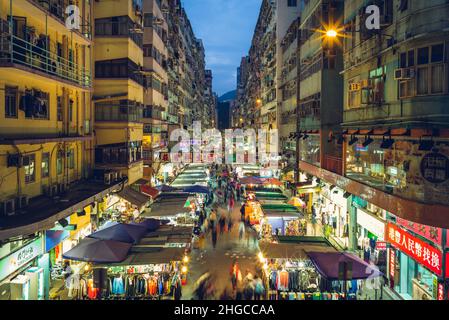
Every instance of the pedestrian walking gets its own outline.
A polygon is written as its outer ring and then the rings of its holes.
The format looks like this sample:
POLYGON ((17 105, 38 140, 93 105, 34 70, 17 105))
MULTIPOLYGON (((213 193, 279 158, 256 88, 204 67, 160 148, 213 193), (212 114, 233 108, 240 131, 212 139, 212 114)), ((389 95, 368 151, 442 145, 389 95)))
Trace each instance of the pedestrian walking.
POLYGON ((217 229, 216 227, 212 229, 212 244, 214 249, 216 248, 217 240, 217 229))
POLYGON ((262 279, 256 274, 255 278, 254 279, 254 296, 255 300, 262 300, 260 299, 264 296, 265 290, 262 279))
POLYGON ((231 232, 233 226, 233 222, 231 217, 229 215, 228 220, 228 233, 232 233, 231 232))
POLYGON ((242 220, 239 225, 239 239, 242 240, 243 236, 245 233, 245 224, 242 220))
POLYGON ((215 228, 216 224, 217 217, 216 214, 215 210, 212 210, 209 217, 210 224, 210 228, 213 229, 215 228))
POLYGON ((245 203, 243 203, 240 209, 241 216, 241 220, 244 221, 245 219, 245 207, 246 207, 245 203))
POLYGON ((226 218, 222 215, 220 218, 219 222, 220 230, 220 234, 224 234, 223 233, 226 223, 226 218))
POLYGON ((252 279, 247 281, 244 287, 244 291, 243 292, 245 301, 246 300, 253 300, 255 288, 254 287, 254 280, 252 279))
POLYGON ((231 278, 231 282, 233 290, 236 290, 237 288, 237 284, 242 282, 242 277, 238 262, 235 260, 234 260, 231 266, 230 274, 231 278))

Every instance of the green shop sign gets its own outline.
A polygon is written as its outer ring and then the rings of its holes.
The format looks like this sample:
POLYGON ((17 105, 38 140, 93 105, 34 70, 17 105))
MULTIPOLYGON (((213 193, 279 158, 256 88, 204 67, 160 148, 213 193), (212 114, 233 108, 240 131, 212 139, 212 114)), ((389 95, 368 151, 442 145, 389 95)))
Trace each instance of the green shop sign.
POLYGON ((43 253, 42 241, 42 237, 39 238, 30 243, 11 254, 0 260, 0 281, 4 279, 16 271, 20 268, 24 266, 29 262, 43 253))

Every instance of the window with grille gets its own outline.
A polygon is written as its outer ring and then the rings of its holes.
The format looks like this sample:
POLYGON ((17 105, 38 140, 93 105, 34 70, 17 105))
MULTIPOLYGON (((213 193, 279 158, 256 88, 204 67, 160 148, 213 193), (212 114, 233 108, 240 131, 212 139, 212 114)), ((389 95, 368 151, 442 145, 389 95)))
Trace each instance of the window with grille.
POLYGON ((23 157, 23 163, 25 175, 25 183, 30 183, 35 182, 35 156, 34 154, 32 155, 28 155, 23 157))
POLYGON ((48 153, 44 153, 42 154, 41 169, 41 174, 42 178, 44 178, 49 177, 50 167, 50 154, 48 153))
POLYGON ((18 87, 12 87, 6 86, 5 89, 5 117, 10 118, 17 118, 18 95, 18 87))

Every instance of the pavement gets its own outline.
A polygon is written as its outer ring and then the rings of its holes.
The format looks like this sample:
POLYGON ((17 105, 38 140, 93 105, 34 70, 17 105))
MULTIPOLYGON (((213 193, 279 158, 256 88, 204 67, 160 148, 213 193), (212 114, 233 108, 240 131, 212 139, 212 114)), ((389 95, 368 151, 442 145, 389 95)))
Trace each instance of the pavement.
MULTIPOLYGON (((183 300, 192 300, 196 281, 204 274, 208 272, 215 277, 214 285, 215 287, 215 295, 208 298, 217 300, 227 287, 231 291, 230 268, 235 258, 238 261, 243 278, 245 277, 248 269, 254 275, 258 252, 258 241, 253 232, 250 233, 248 239, 244 236, 240 241, 238 230, 238 224, 240 220, 239 202, 237 200, 236 206, 232 212, 232 216, 234 223, 232 230, 228 233, 226 232, 222 234, 218 231, 217 243, 215 248, 213 247, 211 233, 207 235, 205 243, 204 250, 194 249, 191 255, 191 261, 189 265, 188 281, 187 285, 183 287, 183 300)), ((227 210, 223 206, 219 206, 218 213, 227 216, 227 210)))

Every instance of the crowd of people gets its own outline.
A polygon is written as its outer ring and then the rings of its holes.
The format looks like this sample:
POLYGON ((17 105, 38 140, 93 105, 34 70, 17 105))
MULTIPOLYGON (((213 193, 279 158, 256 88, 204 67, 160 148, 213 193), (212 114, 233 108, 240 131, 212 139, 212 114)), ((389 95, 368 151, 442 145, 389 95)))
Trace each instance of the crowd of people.
MULTIPOLYGON (((231 166, 224 166, 214 165, 210 171, 211 177, 209 185, 211 192, 206 201, 204 207, 200 209, 198 222, 199 238, 198 250, 204 251, 206 239, 210 233, 213 249, 216 250, 218 235, 231 234, 234 226, 238 221, 238 230, 239 240, 243 242, 243 236, 249 246, 251 235, 255 244, 258 238, 250 226, 249 221, 245 219, 244 210, 244 201, 240 211, 243 211, 240 220, 233 218, 233 211, 237 202, 244 200, 244 187, 239 182, 238 176, 233 170, 231 166)), ((234 260, 231 265, 231 269, 229 275, 230 283, 223 292, 215 297, 225 300, 259 300, 263 297, 265 290, 260 274, 258 273, 253 274, 248 268, 243 278, 238 261, 234 260)), ((204 277, 197 287, 195 297, 200 300, 204 300, 216 294, 213 283, 216 278, 213 274, 204 277)))

